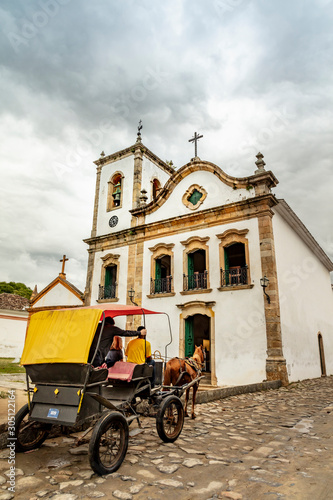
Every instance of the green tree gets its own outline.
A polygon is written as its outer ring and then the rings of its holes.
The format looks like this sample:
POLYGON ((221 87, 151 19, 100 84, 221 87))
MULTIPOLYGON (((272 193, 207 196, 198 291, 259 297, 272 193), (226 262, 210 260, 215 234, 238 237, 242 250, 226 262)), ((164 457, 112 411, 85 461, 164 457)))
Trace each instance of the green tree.
POLYGON ((18 283, 14 282, 0 282, 0 293, 7 293, 14 294, 30 299, 32 292, 32 290, 24 284, 19 282, 18 283))

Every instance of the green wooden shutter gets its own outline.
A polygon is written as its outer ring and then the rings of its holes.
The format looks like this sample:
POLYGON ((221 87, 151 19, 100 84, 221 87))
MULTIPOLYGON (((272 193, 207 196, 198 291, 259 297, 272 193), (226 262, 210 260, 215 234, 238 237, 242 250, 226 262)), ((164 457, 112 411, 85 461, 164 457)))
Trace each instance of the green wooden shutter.
POLYGON ((161 259, 155 259, 155 293, 160 293, 161 291, 161 273, 162 275, 161 266, 161 259))
POLYGON ((228 253, 226 247, 224 250, 225 269, 225 285, 229 285, 230 280, 229 277, 229 258, 228 253))
POLYGON ((107 287, 111 284, 112 280, 112 269, 109 267, 107 267, 105 273, 105 287, 107 287))
POLYGON ((194 287, 194 258, 193 254, 189 253, 188 256, 188 289, 193 289, 194 287))
POLYGON ((185 320, 185 357, 190 357, 193 355, 194 349, 194 336, 193 321, 193 317, 190 317, 185 320))

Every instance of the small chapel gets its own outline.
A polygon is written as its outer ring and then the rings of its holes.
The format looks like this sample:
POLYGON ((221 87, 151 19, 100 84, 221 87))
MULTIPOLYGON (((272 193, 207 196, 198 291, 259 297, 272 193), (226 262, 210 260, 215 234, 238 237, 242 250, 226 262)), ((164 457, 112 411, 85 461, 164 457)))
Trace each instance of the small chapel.
POLYGON ((189 162, 176 170, 171 163, 164 162, 143 144, 139 126, 135 144, 108 155, 103 152, 96 162, 97 172, 92 234, 85 242, 88 246, 88 269, 84 298, 86 306, 106 302, 135 303, 148 309, 167 313, 172 329, 172 340, 167 325, 154 315, 147 317, 148 336, 153 349, 163 353, 168 344, 168 357, 192 356, 195 345, 203 345, 207 351, 206 378, 212 386, 251 384, 266 380, 281 380, 283 384, 293 381, 333 374, 333 297, 330 276, 333 266, 331 261, 285 200, 275 198, 274 189, 278 182, 273 172, 266 168, 263 155, 259 152, 247 177, 233 177, 216 165, 197 156, 197 142, 202 136, 194 134, 195 155, 189 162))

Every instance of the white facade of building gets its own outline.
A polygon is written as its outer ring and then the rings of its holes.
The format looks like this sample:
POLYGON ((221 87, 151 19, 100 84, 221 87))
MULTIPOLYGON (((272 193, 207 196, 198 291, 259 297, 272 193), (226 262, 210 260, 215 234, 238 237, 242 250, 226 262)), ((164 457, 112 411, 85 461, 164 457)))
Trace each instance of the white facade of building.
POLYGON ((0 309, 0 357, 19 359, 21 356, 23 349, 28 319, 28 312, 26 311, 4 309, 0 309))
MULTIPOLYGON (((276 199, 272 191, 278 181, 271 172, 265 170, 262 155, 258 154, 257 169, 254 175, 244 178, 235 178, 226 174, 217 166, 196 158, 176 171, 163 162, 146 148, 139 137, 135 146, 98 160, 96 194, 92 235, 86 241, 89 245, 89 259, 85 297, 88 304, 113 301, 129 304, 128 290, 135 289, 135 301, 146 308, 168 313, 172 326, 173 340, 168 349, 168 357, 187 355, 191 342, 203 341, 209 352, 208 370, 213 385, 235 385, 259 382, 265 379, 280 379, 285 382, 333 373, 333 301, 330 279, 333 264, 285 202, 276 199), (259 282, 265 274, 270 281, 266 291, 270 298, 270 304, 259 282), (115 204, 117 185, 121 192, 119 205, 115 204), (157 181, 161 188, 153 193, 152 184, 157 181)), ((169 338, 166 318, 148 315, 146 319, 152 348, 164 354, 169 338)))

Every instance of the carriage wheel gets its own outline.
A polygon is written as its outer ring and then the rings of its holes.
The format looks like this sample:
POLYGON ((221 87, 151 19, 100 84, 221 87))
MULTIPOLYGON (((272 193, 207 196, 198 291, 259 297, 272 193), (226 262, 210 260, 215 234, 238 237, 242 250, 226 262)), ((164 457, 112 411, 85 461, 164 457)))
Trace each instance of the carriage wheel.
POLYGON ((16 439, 15 444, 17 452, 25 452, 37 448, 44 442, 48 435, 51 428, 51 425, 33 421, 28 421, 29 412, 29 408, 27 403, 16 413, 15 418, 15 437, 16 439))
POLYGON ((127 420, 121 413, 115 412, 111 412, 101 417, 94 429, 89 446, 89 459, 91 467, 96 473, 100 475, 109 474, 116 471, 122 463, 126 454, 128 446, 129 432, 127 420))
POLYGON ((158 434, 161 439, 165 442, 174 442, 179 436, 182 430, 184 422, 184 412, 183 405, 181 401, 177 396, 171 395, 164 399, 161 404, 156 417, 156 425, 158 434))

